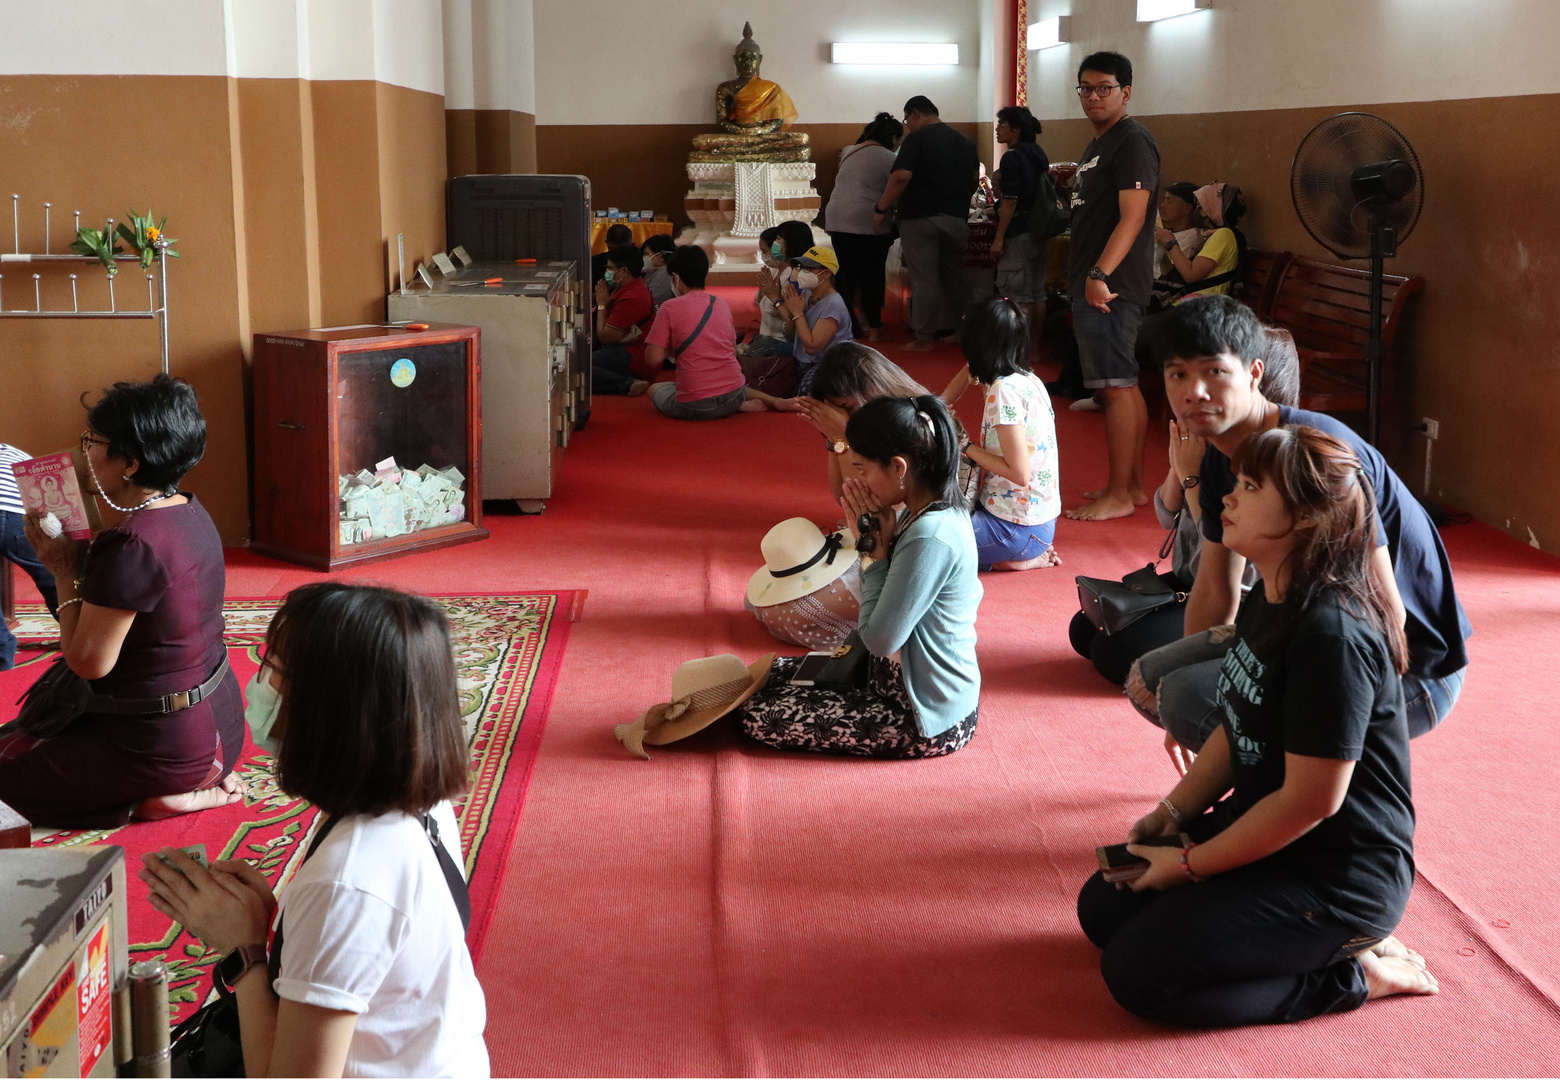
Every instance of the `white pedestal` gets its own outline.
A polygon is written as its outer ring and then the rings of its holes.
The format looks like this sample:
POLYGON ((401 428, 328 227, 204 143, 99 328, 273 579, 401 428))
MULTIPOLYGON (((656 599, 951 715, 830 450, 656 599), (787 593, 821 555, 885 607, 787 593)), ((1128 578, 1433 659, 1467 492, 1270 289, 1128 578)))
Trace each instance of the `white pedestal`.
POLYGON ((758 237, 764 230, 789 219, 812 223, 821 209, 820 199, 813 185, 817 169, 814 163, 735 162, 731 163, 688 163, 687 174, 694 187, 685 198, 685 210, 693 224, 678 238, 681 244, 698 244, 711 259, 711 275, 756 273, 762 265, 757 258, 758 237))

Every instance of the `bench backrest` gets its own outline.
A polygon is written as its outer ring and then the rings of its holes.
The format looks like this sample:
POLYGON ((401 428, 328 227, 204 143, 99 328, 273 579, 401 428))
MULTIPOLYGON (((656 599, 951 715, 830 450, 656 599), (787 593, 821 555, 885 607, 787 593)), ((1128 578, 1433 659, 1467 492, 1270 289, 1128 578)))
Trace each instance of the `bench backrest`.
POLYGON ((1292 253, 1253 249, 1249 249, 1246 277, 1239 297, 1264 321, 1269 321, 1274 298, 1281 281, 1283 272, 1294 257, 1292 253))
MULTIPOLYGON (((1360 354, 1368 337, 1370 272, 1296 257, 1284 268, 1268 318, 1292 331, 1296 344, 1302 349, 1344 354, 1360 354)), ((1384 275, 1382 336, 1385 350, 1389 356, 1407 298, 1423 288, 1423 278, 1384 275)))

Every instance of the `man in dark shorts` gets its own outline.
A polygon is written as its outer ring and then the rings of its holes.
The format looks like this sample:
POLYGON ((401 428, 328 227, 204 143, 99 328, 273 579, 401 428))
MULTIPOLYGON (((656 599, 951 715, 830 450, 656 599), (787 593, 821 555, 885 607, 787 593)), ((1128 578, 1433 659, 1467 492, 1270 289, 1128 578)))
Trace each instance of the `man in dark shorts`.
POLYGON ((980 164, 976 148, 969 138, 940 120, 937 107, 926 97, 918 95, 906 101, 904 123, 909 132, 903 140, 887 186, 875 209, 874 224, 879 233, 884 229, 887 212, 898 199, 901 246, 912 289, 911 326, 915 339, 902 347, 907 351, 929 351, 935 348, 935 337, 956 331, 967 299, 962 255, 967 242, 970 199, 978 185, 980 164))
POLYGON ((1446 719, 1461 691, 1469 658, 1464 644, 1472 629, 1454 591, 1448 555, 1426 511, 1376 449, 1334 417, 1269 402, 1259 390, 1265 334, 1255 313, 1230 297, 1211 296, 1189 299, 1166 313, 1155 352, 1163 365, 1167 396, 1184 435, 1208 440, 1198 475, 1182 478, 1188 495, 1201 500, 1202 555, 1186 609, 1186 639, 1146 655, 1140 662, 1145 677, 1152 668, 1171 669, 1157 679, 1159 724, 1167 730, 1166 747, 1179 768, 1219 722, 1214 699, 1220 659, 1173 667, 1174 650, 1193 650, 1203 631, 1235 621, 1245 560, 1223 545, 1222 500, 1236 485, 1229 458, 1252 434, 1280 426, 1312 426, 1345 442, 1359 459, 1376 502, 1378 535, 1374 571, 1406 631, 1409 667, 1402 680, 1410 738, 1423 734, 1446 719))
POLYGON ((1160 155, 1154 138, 1125 112, 1132 93, 1132 65, 1126 57, 1111 51, 1089 55, 1079 68, 1077 92, 1094 132, 1073 180, 1069 296, 1084 385, 1097 394, 1105 408, 1109 476, 1106 488, 1085 495, 1090 500, 1066 515, 1077 520, 1099 520, 1129 516, 1148 501, 1143 488, 1143 461, 1148 412, 1138 386, 1138 365, 1134 353, 1137 331, 1151 295, 1155 226, 1150 211, 1160 179, 1160 155))

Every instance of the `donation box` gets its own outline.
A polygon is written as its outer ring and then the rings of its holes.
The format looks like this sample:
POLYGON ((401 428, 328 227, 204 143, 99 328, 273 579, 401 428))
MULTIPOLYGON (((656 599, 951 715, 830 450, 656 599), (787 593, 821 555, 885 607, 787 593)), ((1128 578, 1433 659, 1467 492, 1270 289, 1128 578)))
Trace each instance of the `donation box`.
POLYGON ((122 847, 105 845, 72 848, 0 849, 0 1044, 4 1050, 5 1077, 110 1077, 116 1075, 116 1057, 129 1059, 129 1027, 114 1011, 115 991, 125 983, 127 971, 126 877, 122 847), (123 1045, 116 1056, 115 1038, 123 1045))
POLYGON ((325 570, 486 538, 481 522, 481 405, 480 332, 476 327, 433 324, 419 331, 402 326, 358 326, 255 335, 253 353, 254 449, 254 552, 325 570))

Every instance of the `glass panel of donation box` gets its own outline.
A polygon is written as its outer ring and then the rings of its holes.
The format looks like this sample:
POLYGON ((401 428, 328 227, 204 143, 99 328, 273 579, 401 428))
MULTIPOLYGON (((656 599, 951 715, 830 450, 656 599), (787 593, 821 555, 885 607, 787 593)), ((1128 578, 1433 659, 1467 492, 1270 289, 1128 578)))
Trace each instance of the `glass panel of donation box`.
POLYGON ((343 547, 457 523, 466 518, 466 487, 471 468, 467 452, 467 349, 464 341, 383 350, 342 352, 338 355, 337 408, 338 515, 339 542, 343 547))

